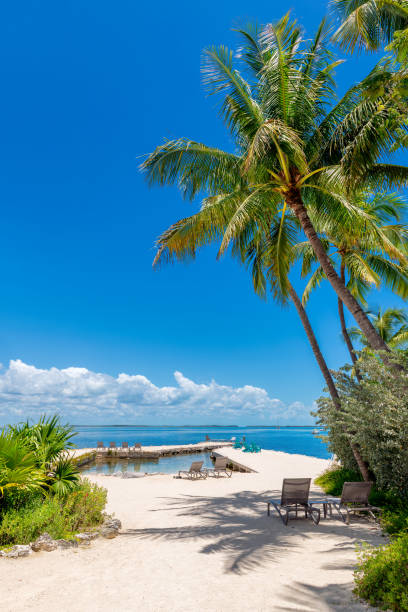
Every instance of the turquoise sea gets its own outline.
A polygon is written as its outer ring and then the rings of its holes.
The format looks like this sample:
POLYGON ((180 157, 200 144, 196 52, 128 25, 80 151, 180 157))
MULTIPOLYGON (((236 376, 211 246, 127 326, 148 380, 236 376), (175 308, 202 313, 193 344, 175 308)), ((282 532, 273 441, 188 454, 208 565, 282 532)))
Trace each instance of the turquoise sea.
POLYGON ((313 433, 313 427, 190 427, 125 426, 121 425, 115 426, 74 426, 78 434, 75 438, 75 444, 80 448, 96 447, 97 440, 103 441, 106 446, 112 441, 119 445, 124 441, 132 445, 138 442, 144 445, 188 444, 204 441, 206 435, 215 440, 224 439, 228 440, 234 436, 239 439, 245 435, 247 442, 255 442, 262 448, 317 457, 326 459, 330 457, 325 444, 313 433))

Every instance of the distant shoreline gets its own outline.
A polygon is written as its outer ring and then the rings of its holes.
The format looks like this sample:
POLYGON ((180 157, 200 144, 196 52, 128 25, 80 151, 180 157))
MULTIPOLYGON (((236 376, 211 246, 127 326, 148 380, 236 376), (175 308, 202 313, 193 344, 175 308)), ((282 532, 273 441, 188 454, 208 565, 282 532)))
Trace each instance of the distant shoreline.
POLYGON ((260 429, 297 428, 309 428, 313 429, 319 426, 314 425, 241 425, 243 426, 235 425, 165 425, 142 425, 120 424, 100 424, 96 425, 86 424, 72 424, 72 427, 92 427, 96 428, 103 427, 118 428, 122 427, 133 428, 159 428, 178 429, 183 428, 206 429, 260 429))

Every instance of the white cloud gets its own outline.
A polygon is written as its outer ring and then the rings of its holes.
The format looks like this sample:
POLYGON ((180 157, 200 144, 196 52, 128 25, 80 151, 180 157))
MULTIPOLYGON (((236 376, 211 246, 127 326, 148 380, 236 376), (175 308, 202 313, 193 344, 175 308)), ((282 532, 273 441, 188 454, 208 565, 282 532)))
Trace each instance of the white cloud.
POLYGON ((18 360, 12 360, 7 369, 0 373, 0 421, 4 424, 25 418, 37 418, 40 414, 58 412, 68 421, 75 423, 194 424, 295 424, 311 424, 310 410, 298 401, 288 406, 278 399, 270 397, 265 389, 247 385, 237 388, 218 384, 214 380, 207 384, 199 384, 187 378, 180 372, 174 372, 175 385, 158 387, 143 375, 119 374, 116 378, 106 374, 97 373, 78 367, 41 369, 18 360))

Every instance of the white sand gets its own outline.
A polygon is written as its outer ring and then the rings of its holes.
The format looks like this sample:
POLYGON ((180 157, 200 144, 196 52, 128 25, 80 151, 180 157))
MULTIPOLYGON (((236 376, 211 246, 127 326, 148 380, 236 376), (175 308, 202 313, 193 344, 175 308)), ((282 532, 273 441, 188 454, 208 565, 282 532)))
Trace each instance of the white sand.
POLYGON ((240 451, 233 451, 240 463, 256 462, 259 473, 234 473, 232 477, 193 482, 175 479, 171 476, 154 476, 138 479, 121 479, 99 476, 93 479, 108 488, 108 510, 123 521, 122 533, 114 540, 98 540, 88 549, 36 553, 20 560, 0 559, 0 607, 3 612, 26 610, 64 612, 142 610, 148 612, 205 610, 229 612, 301 610, 305 611, 366 610, 365 606, 352 600, 352 574, 356 559, 355 544, 362 540, 375 544, 385 543, 377 528, 363 519, 354 520, 349 527, 335 518, 323 520, 317 527, 306 519, 292 520, 286 528, 277 516, 266 517, 266 499, 279 494, 283 476, 314 477, 327 466, 328 461, 265 450, 249 459, 240 451))

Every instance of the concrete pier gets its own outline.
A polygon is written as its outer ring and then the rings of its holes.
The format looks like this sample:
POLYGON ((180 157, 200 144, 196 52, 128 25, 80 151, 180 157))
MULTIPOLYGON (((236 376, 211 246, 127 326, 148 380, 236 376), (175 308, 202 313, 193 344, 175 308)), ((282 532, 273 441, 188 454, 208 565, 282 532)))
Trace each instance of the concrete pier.
POLYGON ((135 458, 150 458, 157 459, 174 455, 182 455, 203 452, 212 452, 213 450, 233 446, 233 441, 211 441, 211 440, 193 444, 177 445, 148 446, 123 448, 119 447, 115 448, 106 447, 102 448, 97 448, 75 449, 69 453, 78 467, 85 465, 91 462, 97 458, 103 458, 103 457, 128 459, 135 458))

